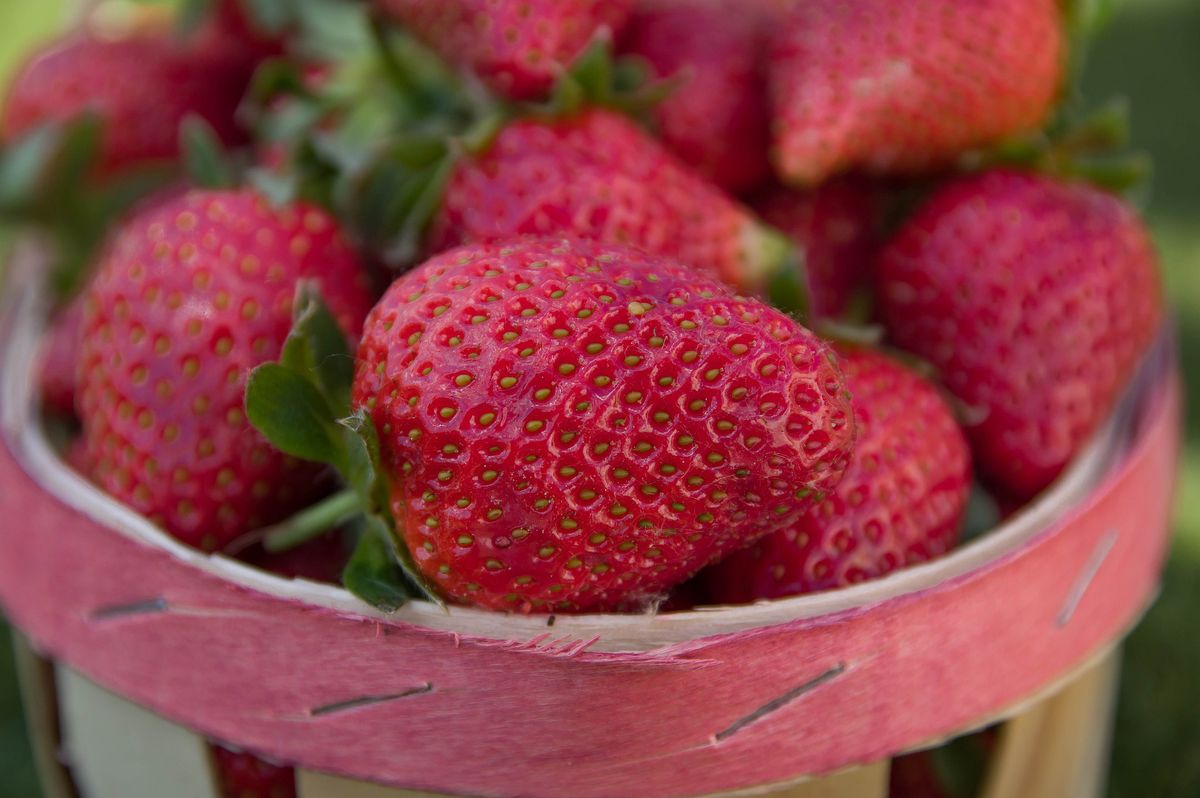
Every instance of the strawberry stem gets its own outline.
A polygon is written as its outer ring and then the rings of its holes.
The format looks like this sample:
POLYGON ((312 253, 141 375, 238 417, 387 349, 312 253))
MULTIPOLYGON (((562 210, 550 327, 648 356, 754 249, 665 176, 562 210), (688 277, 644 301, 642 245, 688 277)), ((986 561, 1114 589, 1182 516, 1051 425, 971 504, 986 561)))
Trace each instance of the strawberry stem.
POLYGON ((355 489, 345 489, 302 511, 291 518, 264 531, 263 548, 272 553, 282 553, 290 550, 361 514, 363 510, 361 496, 355 489))

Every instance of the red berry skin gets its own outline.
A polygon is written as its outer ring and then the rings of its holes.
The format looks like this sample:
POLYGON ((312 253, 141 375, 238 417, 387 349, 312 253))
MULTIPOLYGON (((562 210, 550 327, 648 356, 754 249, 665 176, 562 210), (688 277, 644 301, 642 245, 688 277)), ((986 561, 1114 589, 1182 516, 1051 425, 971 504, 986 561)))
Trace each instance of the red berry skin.
POLYGON ((634 0, 437 0, 375 0, 376 7, 393 17, 447 60, 471 70, 495 91, 510 99, 532 100, 547 96, 556 80, 601 32, 617 33, 627 20, 634 0))
POLYGON ((717 277, 747 293, 756 293, 775 265, 776 246, 750 212, 683 165, 648 134, 624 116, 604 110, 590 110, 571 118, 554 121, 522 120, 505 127, 484 154, 462 161, 452 177, 430 235, 434 252, 467 243, 500 239, 518 235, 565 235, 636 247, 680 261, 717 277))
POLYGON ((335 530, 285 552, 273 553, 257 548, 241 556, 243 560, 263 570, 285 577, 337 585, 341 583, 341 575, 350 556, 343 533, 339 530, 335 530))
POLYGON ((790 526, 729 557, 706 573, 710 597, 719 603, 738 603, 827 590, 883 576, 899 568, 935 558, 951 548, 959 535, 972 477, 968 445, 949 407, 934 387, 913 372, 881 354, 854 347, 840 352, 845 381, 852 395, 858 439, 843 481, 790 526))
POLYGON ((157 203, 132 217, 117 233, 85 295, 84 333, 79 362, 79 412, 97 484, 188 544, 215 551, 258 525, 279 520, 311 497, 320 471, 284 457, 251 427, 243 411, 243 392, 251 368, 277 358, 290 328, 293 299, 299 279, 314 280, 345 331, 356 337, 371 302, 356 260, 332 219, 315 208, 298 205, 276 210, 251 191, 196 191, 157 203))
POLYGON ((240 143, 245 137, 235 121, 235 113, 255 63, 235 46, 189 46, 162 34, 113 41, 75 35, 40 53, 26 64, 11 84, 0 126, 5 141, 12 141, 45 122, 66 122, 88 112, 97 114, 104 125, 99 169, 108 173, 136 166, 174 160, 178 154, 179 125, 192 112, 207 121, 226 144, 240 143))
POLYGON ((271 764, 248 753, 235 751, 213 743, 210 748, 215 766, 222 798, 296 798, 295 772, 292 768, 271 764))
POLYGON ((705 565, 786 523, 841 477, 853 443, 853 422, 840 374, 827 347, 787 316, 755 300, 741 298, 680 264, 622 247, 561 239, 530 239, 463 247, 435 258, 396 282, 369 316, 358 358, 354 402, 369 409, 381 434, 397 525, 420 570, 449 599, 489 608, 531 611, 609 610, 664 593, 705 565))
POLYGON ((679 81, 677 87, 652 110, 658 133, 666 146, 703 176, 731 193, 742 193, 762 185, 771 173, 768 157, 769 121, 763 51, 766 36, 758 14, 748 13, 742 0, 652 0, 640 3, 622 38, 622 54, 643 57, 658 77, 679 81))
POLYGON ((1093 187, 1013 172, 995 171, 949 185, 929 200, 887 245, 879 263, 878 306, 892 341, 934 364, 947 388, 977 415, 968 429, 980 473, 1001 493, 1016 501, 1028 500, 1054 480, 1110 410, 1139 357, 1157 332, 1163 312, 1153 244, 1137 214, 1120 200, 1093 187))
POLYGON ((816 0, 796 4, 775 38, 770 55, 770 87, 773 110, 773 153, 777 173, 786 182, 801 186, 816 185, 836 173, 856 168, 875 173, 900 174, 924 172, 950 164, 962 152, 1040 127, 1057 98, 1063 78, 1064 37, 1057 0, 816 0))
POLYGON ((777 187, 755 198, 751 203, 762 219, 788 235, 803 252, 810 293, 810 311, 816 318, 838 318, 850 310, 857 295, 869 286, 880 244, 879 231, 884 208, 881 189, 865 180, 855 179, 837 179, 807 192, 777 187))
POLYGON ((83 322, 83 302, 76 300, 66 305, 52 320, 43 342, 39 375, 40 392, 43 406, 62 416, 73 416, 75 412, 76 378, 76 365, 81 341, 83 322))

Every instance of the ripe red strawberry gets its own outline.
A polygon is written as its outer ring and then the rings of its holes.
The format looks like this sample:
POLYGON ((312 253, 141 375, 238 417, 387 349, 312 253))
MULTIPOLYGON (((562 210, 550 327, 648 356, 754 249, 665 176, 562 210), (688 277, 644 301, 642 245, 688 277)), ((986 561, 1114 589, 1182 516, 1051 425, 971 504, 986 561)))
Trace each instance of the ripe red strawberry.
POLYGON ((675 262, 621 247, 560 239, 529 239, 465 247, 436 257, 396 282, 369 316, 358 358, 353 400, 372 414, 391 476, 393 514, 419 570, 452 600, 498 609, 601 611, 664 592, 712 561, 789 522, 819 494, 834 488, 849 457, 854 429, 841 378, 825 345, 787 316, 754 300, 744 299, 675 262))
POLYGON ((868 284, 880 243, 878 234, 883 207, 881 194, 877 188, 862 180, 842 179, 829 182, 809 192, 801 192, 780 188, 769 191, 755 199, 752 205, 764 220, 788 235, 803 251, 810 293, 811 312, 814 317, 837 317, 849 310, 856 294, 868 284))
POLYGON ((791 184, 814 185, 839 172, 858 167, 877 173, 911 173, 950 164, 961 152, 1039 127, 1056 99, 1062 81, 1064 38, 1057 0, 910 0, 814 0, 797 4, 776 37, 770 58, 775 164, 779 175, 791 184))
POLYGON ((75 412, 76 366, 81 342, 83 319, 83 303, 77 300, 66 305, 53 319, 42 345, 42 355, 39 379, 42 402, 45 407, 61 415, 72 416, 75 412))
POLYGON ((672 93, 652 110, 660 136, 669 149, 707 178, 730 192, 743 192, 761 185, 771 173, 768 159, 769 123, 763 49, 766 34, 760 19, 739 0, 644 0, 637 8, 622 38, 622 52, 644 58, 658 77, 680 81, 672 93))
POLYGON ((11 85, 0 126, 4 140, 11 141, 43 123, 69 121, 88 111, 99 115, 104 124, 100 169, 110 172, 137 165, 171 160, 178 154, 179 124, 191 112, 205 119, 226 143, 236 143, 243 137, 233 117, 253 70, 254 62, 237 48, 222 46, 189 46, 164 35, 146 35, 114 41, 82 36, 71 37, 42 52, 27 63, 11 85))
POLYGON ((318 473, 279 454, 245 420, 242 397, 250 368, 277 357, 290 328, 292 303, 298 280, 316 280, 345 331, 356 334, 371 303, 356 261, 333 221, 322 212, 304 205, 275 209, 249 190, 232 191, 193 191, 154 205, 131 218, 117 234, 85 296, 86 302, 78 404, 89 453, 98 484, 184 541, 208 550, 218 549, 254 527, 281 518, 308 496, 318 473))
POLYGON ((850 348, 840 353, 845 383, 851 393, 858 438, 844 478, 823 501, 812 506, 791 525, 725 560, 707 573, 710 596, 720 603, 738 603, 831 589, 885 575, 898 568, 937 557, 952 547, 960 531, 972 478, 968 446, 949 407, 931 384, 887 357, 866 349, 850 348))
POLYGON ((350 556, 342 531, 334 530, 287 551, 274 553, 257 548, 240 557, 246 561, 263 570, 282 576, 340 585, 342 573, 350 556))
POLYGON ((449 61, 471 69, 493 89, 512 99, 535 99, 546 94, 556 79, 601 31, 617 32, 627 19, 634 0, 438 0, 375 0, 375 5, 405 26, 449 61))
POLYGON ((969 428, 979 470, 1013 499, 1027 499, 1049 485, 1113 406, 1117 394, 1161 322, 1162 307, 1153 245, 1135 212, 1116 198, 1090 186, 1022 173, 997 171, 962 180, 941 190, 902 228, 880 257, 878 294, 881 314, 894 341, 937 366, 944 384, 979 416, 969 428))
POLYGON ((296 798, 295 774, 293 768, 274 765, 245 752, 235 751, 217 744, 212 744, 210 748, 216 768, 222 798, 296 798))
POLYGON ((634 245, 654 254, 667 256, 712 274, 748 293, 758 293, 785 259, 787 246, 742 207, 687 168, 633 122, 616 113, 595 109, 557 121, 523 120, 508 125, 483 154, 462 160, 453 175, 430 236, 434 252, 465 243, 522 235, 569 235, 612 243, 634 245))

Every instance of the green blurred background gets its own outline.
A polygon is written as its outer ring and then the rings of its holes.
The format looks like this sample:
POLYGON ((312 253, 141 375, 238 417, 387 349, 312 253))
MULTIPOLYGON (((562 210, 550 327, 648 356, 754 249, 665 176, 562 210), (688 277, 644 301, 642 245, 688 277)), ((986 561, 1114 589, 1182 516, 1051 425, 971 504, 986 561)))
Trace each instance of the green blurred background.
MULTIPOLYGON (((1197 798, 1200 794, 1200 399, 1200 286, 1200 0, 1125 0, 1113 24, 1099 37, 1090 56, 1085 85, 1088 96, 1096 102, 1118 92, 1132 98, 1135 142, 1157 160, 1154 190, 1147 211, 1163 256, 1168 295, 1178 309, 1186 380, 1190 398, 1172 559, 1167 569, 1161 597, 1127 645, 1109 791, 1111 798, 1197 798)), ((36 798, 38 793, 26 746, 5 627, 0 622, 0 798, 36 798)), ((53 33, 67 18, 66 0, 1 0, 0 5, 0 75, 7 75, 33 43, 53 33)))

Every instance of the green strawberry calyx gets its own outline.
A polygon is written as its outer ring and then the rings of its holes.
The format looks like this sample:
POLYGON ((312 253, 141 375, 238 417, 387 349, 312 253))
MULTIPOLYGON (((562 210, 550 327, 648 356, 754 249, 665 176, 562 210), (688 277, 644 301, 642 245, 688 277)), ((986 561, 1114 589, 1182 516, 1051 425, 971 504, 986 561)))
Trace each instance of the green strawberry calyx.
POLYGON ((415 38, 378 13, 350 3, 341 52, 321 59, 329 74, 313 86, 294 57, 277 59, 260 68, 243 112, 260 140, 287 153, 283 169, 257 169, 252 179, 265 194, 281 204, 300 198, 323 206, 338 218, 357 245, 397 271, 413 265, 422 255, 425 235, 438 209, 455 166, 462 156, 483 153, 506 124, 521 118, 562 118, 592 107, 608 107, 640 118, 675 87, 670 81, 650 81, 648 68, 635 60, 613 57, 611 39, 600 34, 560 77, 547 100, 537 103, 511 103, 494 96, 476 79, 449 66, 415 38))
POLYGON ((417 569, 398 535, 389 502, 389 484, 374 424, 364 411, 351 408, 350 394, 355 362, 344 335, 313 284, 303 281, 297 288, 292 328, 278 361, 257 366, 248 380, 245 405, 249 421, 279 450, 296 458, 330 465, 341 478, 346 488, 286 521, 259 533, 267 550, 283 551, 317 536, 336 525, 349 522, 358 534, 358 544, 342 575, 345 587, 363 600, 385 611, 395 610, 414 597, 442 603, 417 569))

